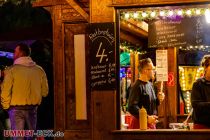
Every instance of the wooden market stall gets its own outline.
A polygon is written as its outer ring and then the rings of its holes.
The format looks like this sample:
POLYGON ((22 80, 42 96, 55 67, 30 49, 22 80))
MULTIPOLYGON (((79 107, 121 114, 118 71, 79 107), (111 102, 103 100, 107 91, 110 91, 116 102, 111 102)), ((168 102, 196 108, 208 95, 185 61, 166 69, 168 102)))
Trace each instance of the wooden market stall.
POLYGON ((90 84, 92 71, 89 68, 95 60, 92 59, 91 47, 89 43, 91 36, 88 36, 89 31, 93 23, 114 23, 115 31, 115 43, 116 47, 112 66, 116 66, 116 71, 119 71, 119 41, 120 39, 144 45, 143 37, 148 36, 142 30, 130 29, 127 26, 134 22, 126 23, 119 23, 119 9, 138 7, 138 8, 150 6, 167 6, 183 4, 182 5, 198 4, 196 3, 204 4, 210 2, 210 1, 206 0, 192 1, 194 0, 135 0, 80 0, 40 0, 33 3, 34 6, 40 7, 45 7, 51 14, 53 25, 53 52, 54 74, 54 81, 55 131, 60 131, 65 132, 64 138, 57 138, 55 139, 96 140, 108 140, 149 139, 153 138, 158 140, 167 139, 184 139, 188 138, 192 139, 208 139, 210 132, 209 130, 177 130, 167 129, 169 122, 176 122, 179 118, 177 111, 178 96, 177 85, 178 80, 177 75, 177 50, 175 47, 167 48, 168 54, 168 69, 175 83, 169 86, 165 82, 166 101, 160 106, 160 111, 164 124, 164 129, 151 131, 127 130, 120 130, 120 110, 119 87, 119 81, 117 75, 115 78, 114 86, 109 84, 108 88, 104 87, 92 89, 90 84), (84 47, 79 49, 79 52, 83 53, 83 59, 79 61, 78 58, 78 42, 83 43, 79 45, 84 47), (84 69, 78 67, 78 61, 83 63, 84 69), (83 81, 83 85, 77 82, 78 78, 83 81), (77 72, 84 76, 82 78, 78 77, 77 72), (166 109, 166 106, 170 106, 170 111, 166 109), (81 88, 82 92, 77 89, 81 88), (79 96, 76 92, 81 93, 79 96))

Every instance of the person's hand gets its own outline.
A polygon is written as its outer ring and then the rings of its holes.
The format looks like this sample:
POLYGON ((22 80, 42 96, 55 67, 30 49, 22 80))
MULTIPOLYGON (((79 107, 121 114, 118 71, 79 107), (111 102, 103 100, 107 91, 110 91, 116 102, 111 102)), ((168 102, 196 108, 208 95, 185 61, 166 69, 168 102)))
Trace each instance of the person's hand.
POLYGON ((160 102, 161 103, 165 98, 165 94, 163 92, 159 92, 157 95, 157 97, 160 102))
POLYGON ((148 121, 147 119, 148 123, 149 124, 156 124, 158 121, 158 116, 154 115, 148 115, 148 121))

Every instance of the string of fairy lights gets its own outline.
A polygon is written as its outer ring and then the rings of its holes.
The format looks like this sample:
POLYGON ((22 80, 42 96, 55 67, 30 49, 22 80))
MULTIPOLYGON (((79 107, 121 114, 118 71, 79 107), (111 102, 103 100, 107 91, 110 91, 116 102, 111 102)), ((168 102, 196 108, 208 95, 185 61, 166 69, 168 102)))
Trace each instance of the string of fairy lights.
POLYGON ((210 52, 210 46, 207 46, 202 45, 198 46, 190 46, 184 47, 180 46, 179 49, 187 51, 194 51, 192 50, 197 51, 210 52))
POLYGON ((170 18, 178 16, 183 17, 200 16, 204 15, 209 18, 208 19, 210 22, 210 8, 190 8, 180 9, 182 8, 174 9, 165 9, 157 8, 159 9, 154 9, 150 10, 146 9, 147 10, 142 10, 125 12, 121 12, 121 18, 122 20, 126 20, 130 19, 139 20, 143 21, 144 20, 161 19, 170 18))
POLYGON ((140 49, 135 49, 128 45, 124 45, 122 44, 120 45, 120 49, 124 52, 132 53, 142 55, 147 53, 147 51, 140 51, 140 49))
MULTIPOLYGON (((130 11, 122 11, 121 14, 121 20, 126 20, 131 19, 140 21, 156 19, 164 19, 171 18, 179 16, 182 17, 186 17, 201 16, 205 15, 206 19, 206 21, 210 23, 210 8, 188 8, 178 7, 180 8, 170 9, 160 9, 162 8, 146 9, 136 10, 134 9, 130 11)), ((185 47, 180 46, 179 49, 187 51, 191 51, 192 50, 197 51, 201 51, 210 52, 210 46, 205 45, 195 46, 189 45, 185 47)), ((133 50, 128 49, 130 48, 125 48, 125 50, 132 52, 133 50)), ((137 52, 138 54, 138 51, 137 52)))

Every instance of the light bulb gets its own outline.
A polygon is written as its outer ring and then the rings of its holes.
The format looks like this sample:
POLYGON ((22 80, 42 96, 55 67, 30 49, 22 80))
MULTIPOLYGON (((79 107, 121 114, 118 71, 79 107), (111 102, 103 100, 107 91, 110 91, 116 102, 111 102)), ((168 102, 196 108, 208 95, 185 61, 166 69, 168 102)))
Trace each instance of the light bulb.
POLYGON ((180 10, 176 13, 181 16, 183 14, 182 10, 180 10))
POLYGON ((206 9, 205 14, 206 22, 209 23, 210 23, 210 13, 209 9, 206 9))
POLYGON ((136 12, 133 14, 134 18, 138 18, 138 13, 136 12))
POLYGON ((146 17, 147 15, 144 11, 142 14, 143 17, 146 17))
POLYGON ((173 14, 173 11, 169 11, 168 15, 171 16, 173 16, 174 12, 173 14))
POLYGON ((125 16, 126 19, 130 18, 129 17, 129 13, 126 13, 125 16))
POLYGON ((196 12, 197 15, 200 15, 201 13, 200 9, 197 9, 196 12))
POLYGON ((152 12, 151 15, 151 17, 155 17, 156 13, 154 12, 152 12))
POLYGON ((160 11, 160 16, 165 16, 165 12, 164 11, 160 11))
POLYGON ((187 15, 191 15, 191 10, 187 10, 186 13, 187 15))

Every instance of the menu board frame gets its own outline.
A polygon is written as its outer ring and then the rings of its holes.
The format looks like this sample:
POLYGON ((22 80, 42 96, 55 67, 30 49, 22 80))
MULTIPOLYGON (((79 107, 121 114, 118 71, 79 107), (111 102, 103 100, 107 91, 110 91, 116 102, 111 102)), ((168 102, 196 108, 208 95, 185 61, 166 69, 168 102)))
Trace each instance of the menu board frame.
POLYGON ((173 47, 186 48, 191 48, 192 46, 196 46, 198 47, 204 45, 210 46, 210 42, 209 35, 210 37, 210 32, 209 27, 210 29, 210 24, 206 22, 205 16, 193 16, 191 17, 176 17, 169 19, 161 19, 150 21, 149 22, 149 26, 148 47, 151 48, 166 48, 173 47))
POLYGON ((90 56, 90 81, 91 90, 115 90, 116 88, 116 45, 115 26, 114 22, 109 22, 105 23, 94 23, 90 24, 89 33, 88 38, 89 36, 90 56))

